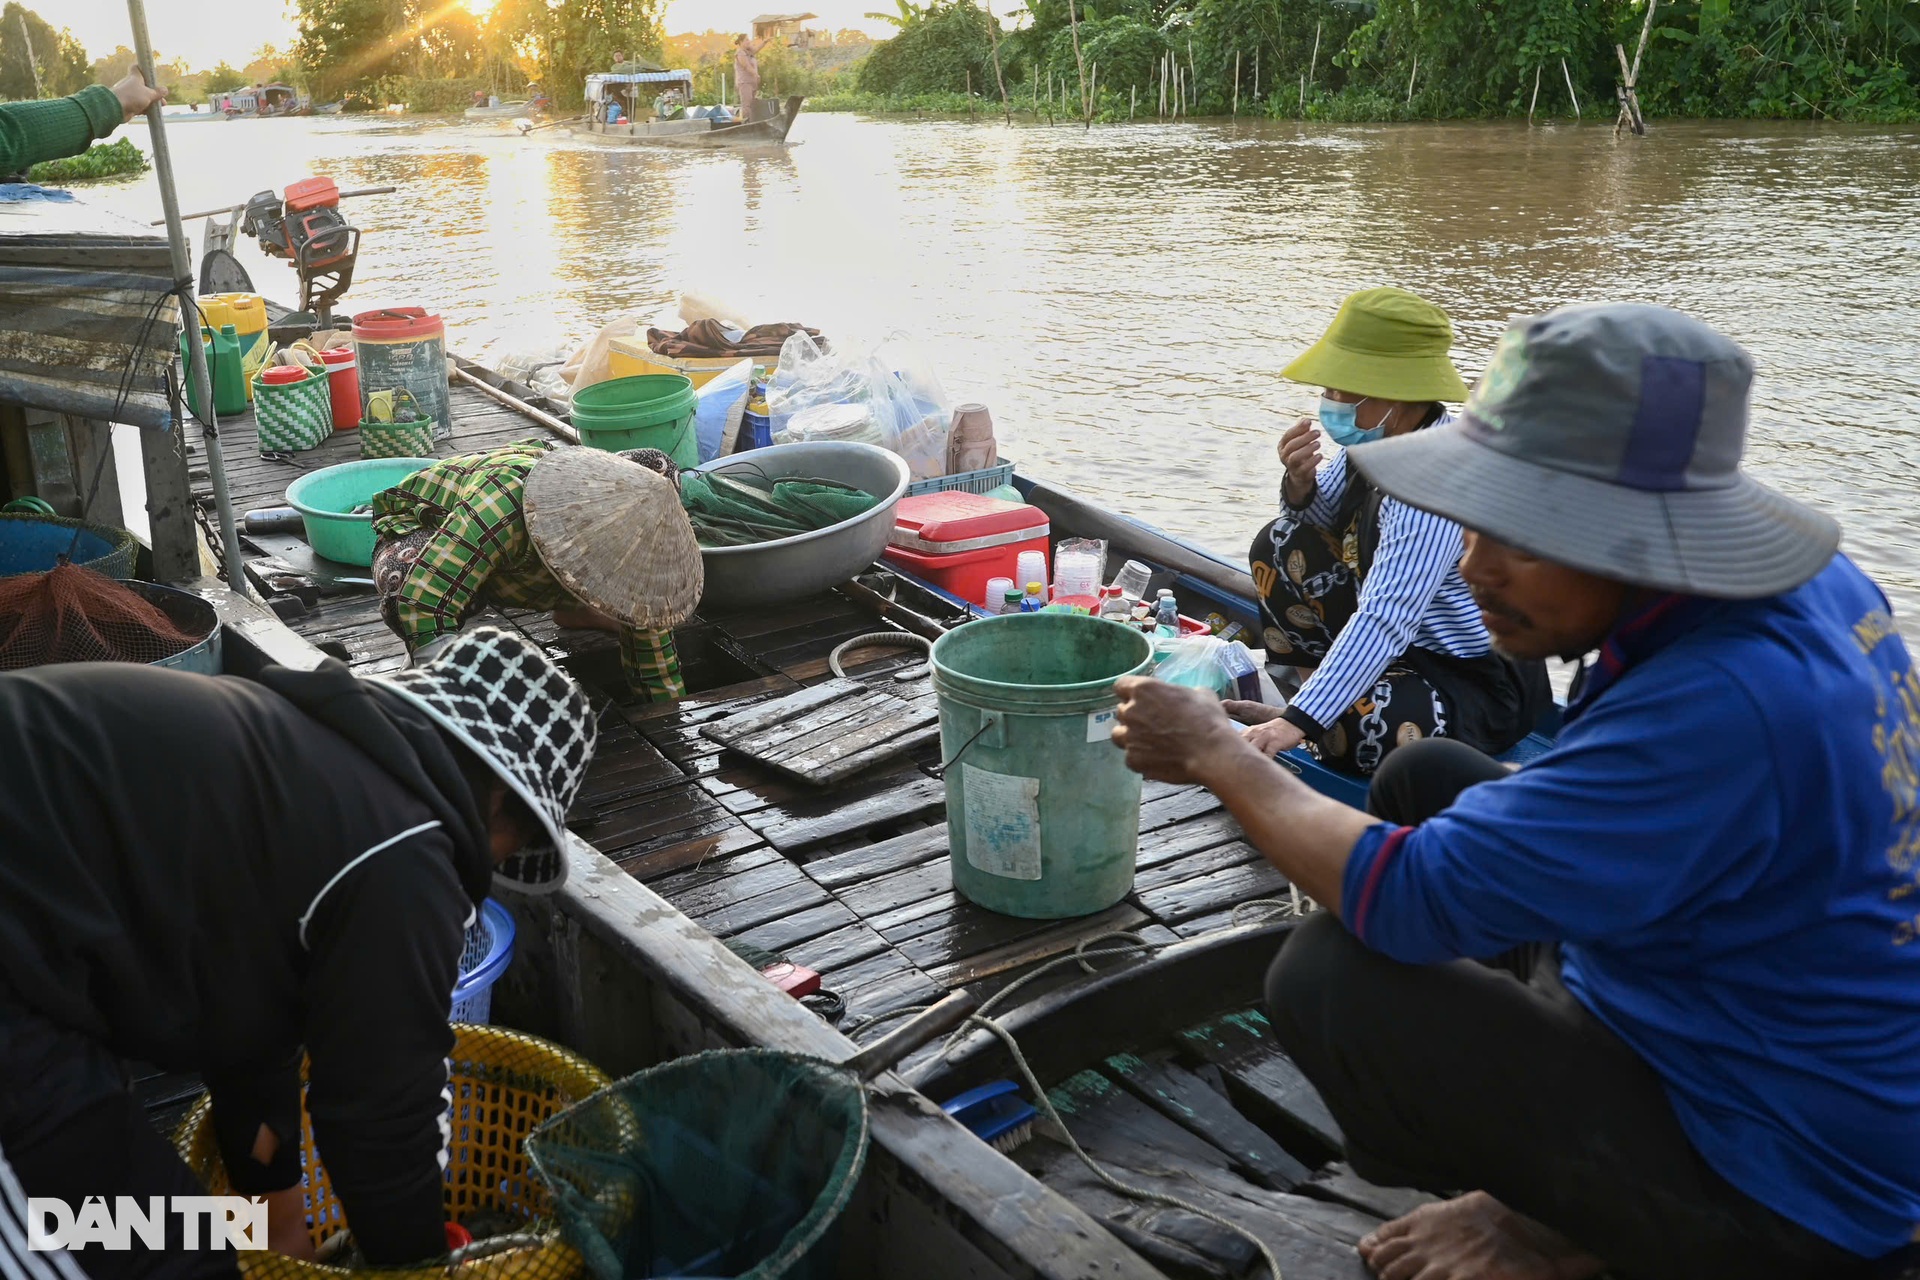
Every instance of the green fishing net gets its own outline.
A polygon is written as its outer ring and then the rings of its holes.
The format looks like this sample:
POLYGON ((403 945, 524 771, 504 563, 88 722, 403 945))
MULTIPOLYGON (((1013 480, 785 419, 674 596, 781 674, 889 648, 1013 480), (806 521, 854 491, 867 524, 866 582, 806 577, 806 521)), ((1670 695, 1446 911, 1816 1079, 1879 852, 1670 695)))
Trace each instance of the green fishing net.
POLYGON ((563 1232, 598 1280, 659 1276, 810 1280, 834 1275, 837 1237, 833 1230, 859 1179, 868 1140, 866 1094, 850 1070, 771 1049, 704 1053, 666 1063, 614 1084, 558 1114, 527 1137, 525 1152, 551 1192, 563 1232))
POLYGON ((877 506, 880 499, 857 488, 836 481, 814 478, 795 478, 776 481, 737 469, 726 472, 689 472, 681 474, 681 498, 701 546, 712 547, 749 545, 822 529, 867 512, 877 506))

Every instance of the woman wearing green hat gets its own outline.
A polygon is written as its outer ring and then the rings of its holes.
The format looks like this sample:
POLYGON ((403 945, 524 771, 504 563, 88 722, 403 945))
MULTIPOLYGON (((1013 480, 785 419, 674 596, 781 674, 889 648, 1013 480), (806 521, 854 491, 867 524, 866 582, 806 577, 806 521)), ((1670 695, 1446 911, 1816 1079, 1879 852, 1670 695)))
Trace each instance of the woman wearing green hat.
POLYGON ((1444 310, 1400 288, 1376 288, 1350 295, 1323 336, 1282 371, 1285 378, 1323 388, 1318 427, 1342 449, 1324 462, 1314 420, 1302 418, 1281 439, 1283 513, 1256 536, 1249 556, 1265 624, 1263 639, 1270 658, 1303 669, 1304 681, 1284 712, 1240 702, 1230 708, 1254 723, 1248 740, 1275 754, 1311 740, 1328 764, 1369 775, 1393 747, 1429 736, 1456 738, 1489 753, 1504 751, 1522 739, 1551 697, 1541 663, 1519 663, 1497 653, 1457 567, 1464 548, 1460 526, 1381 494, 1347 466, 1346 449, 1450 421, 1445 402, 1463 402, 1468 390, 1450 358, 1452 327, 1444 310))

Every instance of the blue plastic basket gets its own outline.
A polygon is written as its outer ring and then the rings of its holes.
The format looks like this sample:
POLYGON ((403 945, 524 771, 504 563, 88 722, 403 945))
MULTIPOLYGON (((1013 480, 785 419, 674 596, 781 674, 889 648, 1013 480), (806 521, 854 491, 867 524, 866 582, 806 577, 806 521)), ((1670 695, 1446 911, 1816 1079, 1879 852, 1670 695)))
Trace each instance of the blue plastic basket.
POLYGON ((1015 465, 1012 461, 1001 461, 994 467, 912 482, 907 490, 910 496, 942 492, 959 491, 983 495, 1012 482, 1015 465))
POLYGON ((483 904, 474 923, 467 929, 465 949, 460 964, 460 977, 454 989, 450 1020, 455 1023, 488 1024, 490 1017, 492 988, 510 964, 514 953, 516 930, 512 915, 500 904, 489 897, 483 904))

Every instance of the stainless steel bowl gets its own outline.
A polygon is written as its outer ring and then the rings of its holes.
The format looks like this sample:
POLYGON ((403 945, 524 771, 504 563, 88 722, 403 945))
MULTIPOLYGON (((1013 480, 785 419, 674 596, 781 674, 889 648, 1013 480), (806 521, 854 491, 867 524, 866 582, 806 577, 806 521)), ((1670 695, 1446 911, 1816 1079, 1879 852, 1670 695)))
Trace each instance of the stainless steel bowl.
POLYGON ((776 480, 811 476, 849 484, 882 498, 878 506, 864 514, 820 530, 747 546, 702 549, 705 577, 702 608, 741 608, 790 600, 823 591, 853 578, 880 557, 894 527, 897 505, 910 484, 910 469, 901 457, 875 446, 852 442, 804 442, 769 447, 717 459, 699 469, 713 473, 740 472, 746 476, 776 480))

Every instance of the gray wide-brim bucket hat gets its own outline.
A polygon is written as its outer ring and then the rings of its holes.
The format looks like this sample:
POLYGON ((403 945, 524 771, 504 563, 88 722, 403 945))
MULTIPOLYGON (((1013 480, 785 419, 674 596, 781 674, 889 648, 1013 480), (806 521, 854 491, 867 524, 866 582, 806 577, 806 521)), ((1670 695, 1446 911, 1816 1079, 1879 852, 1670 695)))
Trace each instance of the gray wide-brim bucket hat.
POLYGON ((460 633, 426 665, 372 678, 413 703, 470 750, 528 807, 544 828, 547 840, 533 843, 500 863, 494 873, 495 889, 534 894, 555 893, 567 880, 565 818, 584 778, 597 741, 597 721, 585 692, 534 643, 519 633, 483 625, 460 633))
POLYGON ((1832 518, 1758 483, 1739 470, 1746 432, 1753 361, 1739 345, 1700 321, 1665 307, 1641 304, 1574 305, 1515 323, 1504 336, 1456 422, 1354 447, 1350 458, 1364 476, 1386 494, 1542 558, 1635 586, 1721 598, 1757 598, 1783 593, 1811 579, 1833 558, 1841 531, 1832 518))

